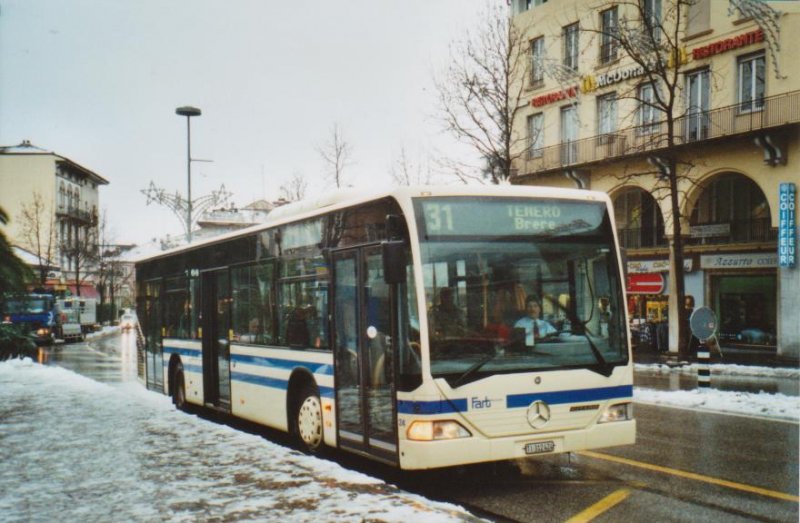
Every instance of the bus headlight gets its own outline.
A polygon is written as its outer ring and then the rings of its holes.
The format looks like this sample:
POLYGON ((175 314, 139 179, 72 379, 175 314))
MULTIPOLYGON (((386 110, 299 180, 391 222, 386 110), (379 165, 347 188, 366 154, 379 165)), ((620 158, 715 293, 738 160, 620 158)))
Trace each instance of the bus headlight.
POLYGON ((416 441, 426 441, 452 439, 471 437, 471 433, 459 423, 453 420, 439 420, 435 421, 414 421, 407 430, 407 435, 408 439, 416 441))
POLYGON ((624 403, 622 404, 618 404, 608 407, 599 419, 598 423, 602 423, 631 420, 633 416, 631 403, 624 403))
POLYGON ((36 335, 39 337, 45 337, 49 335, 50 333, 50 329, 48 328, 40 328, 36 331, 36 335))

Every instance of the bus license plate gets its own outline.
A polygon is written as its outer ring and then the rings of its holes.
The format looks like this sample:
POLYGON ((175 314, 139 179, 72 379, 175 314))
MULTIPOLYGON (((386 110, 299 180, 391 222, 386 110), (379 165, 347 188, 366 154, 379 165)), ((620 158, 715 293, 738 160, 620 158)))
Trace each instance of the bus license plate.
POLYGON ((545 441, 539 442, 529 443, 525 445, 525 453, 530 455, 531 454, 536 454, 553 452, 555 449, 555 445, 554 441, 545 441))

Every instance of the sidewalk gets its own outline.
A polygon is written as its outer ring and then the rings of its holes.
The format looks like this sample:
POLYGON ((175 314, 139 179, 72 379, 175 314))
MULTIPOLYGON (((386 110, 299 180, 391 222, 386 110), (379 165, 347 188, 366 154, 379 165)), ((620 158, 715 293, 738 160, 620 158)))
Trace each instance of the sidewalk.
MULTIPOLYGON (((771 367, 784 367, 797 368, 800 364, 795 358, 795 360, 778 357, 774 349, 757 347, 727 346, 723 345, 721 349, 722 354, 715 352, 711 353, 711 364, 719 363, 771 367)), ((678 353, 669 353, 659 352, 649 345, 634 345, 633 354, 634 362, 640 364, 679 364, 678 353)), ((687 358, 689 363, 697 363, 696 353, 687 358)))

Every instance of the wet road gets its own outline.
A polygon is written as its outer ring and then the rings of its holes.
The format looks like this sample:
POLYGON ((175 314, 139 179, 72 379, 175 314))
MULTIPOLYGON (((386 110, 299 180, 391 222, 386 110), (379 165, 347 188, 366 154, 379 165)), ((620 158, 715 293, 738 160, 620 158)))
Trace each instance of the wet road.
MULTIPOLYGON (((345 455, 334 455, 336 461, 431 498, 461 504, 487 518, 500 521, 798 521, 798 425, 793 423, 638 404, 635 408, 638 430, 637 445, 537 459, 513 464, 465 467, 430 473, 401 473, 345 455)), ((52 352, 50 363, 68 368, 97 380, 113 383, 135 380, 134 338, 123 333, 83 344, 66 345, 52 352)), ((649 378, 668 387, 687 387, 691 377, 654 376, 641 380, 637 374, 637 386, 645 386, 649 378)))

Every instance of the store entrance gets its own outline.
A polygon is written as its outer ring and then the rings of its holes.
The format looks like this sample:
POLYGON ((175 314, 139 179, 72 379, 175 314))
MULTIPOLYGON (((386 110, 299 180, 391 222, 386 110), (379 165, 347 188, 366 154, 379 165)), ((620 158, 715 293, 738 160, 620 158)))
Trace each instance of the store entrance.
POLYGON ((776 348, 777 342, 777 284, 775 275, 720 275, 711 277, 712 307, 717 312, 720 323, 719 335, 721 343, 730 345, 749 346, 756 348, 776 348))

